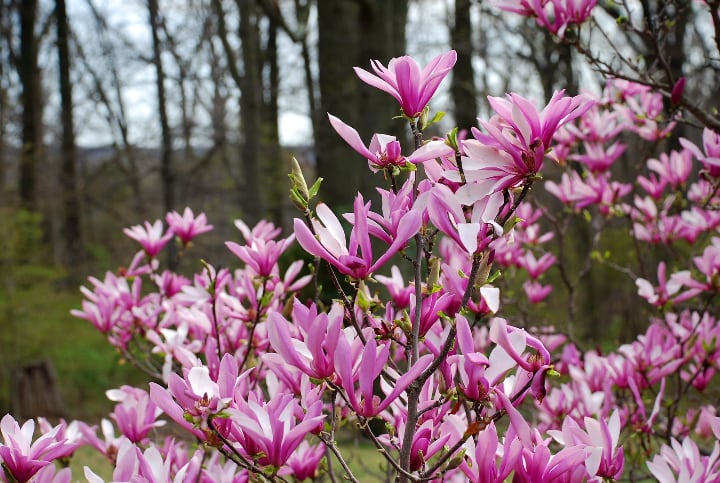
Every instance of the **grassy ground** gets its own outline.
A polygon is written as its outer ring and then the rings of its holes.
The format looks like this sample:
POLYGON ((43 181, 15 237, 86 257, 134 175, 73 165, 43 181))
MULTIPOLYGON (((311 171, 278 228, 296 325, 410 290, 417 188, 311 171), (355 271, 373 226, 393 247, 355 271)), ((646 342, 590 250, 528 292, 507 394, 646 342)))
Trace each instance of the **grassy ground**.
POLYGON ((106 390, 124 384, 138 382, 144 380, 133 367, 120 365, 118 355, 95 328, 88 322, 72 317, 69 312, 72 308, 79 308, 82 298, 79 290, 59 288, 60 275, 50 270, 35 268, 26 268, 16 277, 9 289, 0 291, 0 412, 4 414, 11 409, 11 382, 13 373, 19 368, 35 361, 48 359, 53 367, 66 418, 81 418, 93 420, 107 413, 112 407, 103 394, 106 390))

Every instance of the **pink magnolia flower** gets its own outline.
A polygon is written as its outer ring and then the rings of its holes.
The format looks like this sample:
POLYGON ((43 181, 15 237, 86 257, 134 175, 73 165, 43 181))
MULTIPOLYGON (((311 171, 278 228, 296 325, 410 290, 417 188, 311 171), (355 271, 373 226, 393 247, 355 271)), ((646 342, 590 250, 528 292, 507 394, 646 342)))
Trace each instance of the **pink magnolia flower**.
POLYGON ((536 18, 537 23, 562 39, 566 31, 571 25, 578 25, 585 22, 598 0, 551 0, 544 2, 537 0, 497 0, 492 3, 500 9, 536 18))
POLYGON ((356 130, 344 123, 338 118, 328 113, 329 121, 338 134, 357 152, 367 159, 370 169, 374 171, 394 167, 405 167, 406 163, 417 164, 436 158, 453 154, 454 150, 443 141, 431 141, 423 145, 407 158, 401 154, 401 146, 395 137, 383 134, 374 134, 368 147, 365 146, 356 130))
POLYGON ((166 221, 172 231, 180 238, 181 242, 185 245, 189 244, 196 236, 213 230, 213 225, 207 224, 206 214, 202 213, 195 217, 192 210, 187 206, 182 215, 175 211, 171 212, 166 215, 166 221))
POLYGON ((565 97, 563 90, 555 93, 542 112, 538 112, 532 102, 514 93, 508 94, 506 98, 488 97, 488 101, 497 114, 488 122, 479 119, 480 124, 487 131, 487 135, 474 127, 472 131, 475 140, 466 140, 463 145, 469 159, 462 164, 473 163, 472 168, 483 170, 486 179, 495 180, 493 191, 520 185, 525 179, 537 174, 542 167, 544 158, 552 147, 551 142, 557 130, 565 124, 581 116, 595 103, 586 96, 565 97))
POLYGON ((582 464, 583 460, 583 449, 576 447, 567 447, 552 455, 549 447, 551 438, 543 439, 537 429, 533 430, 525 419, 513 405, 507 395, 497 389, 495 393, 498 403, 498 408, 506 411, 510 422, 510 427, 505 436, 505 444, 503 450, 503 462, 500 467, 511 464, 514 471, 513 481, 520 483, 527 483, 561 481, 572 482, 585 480, 588 475, 582 464))
POLYGON ((644 139, 651 141, 655 141, 665 138, 674 128, 676 121, 665 121, 664 98, 662 94, 647 86, 620 79, 610 79, 604 92, 605 99, 612 104, 625 128, 631 130, 644 139))
POLYGON ((564 203, 569 204, 574 204, 577 211, 593 204, 597 204, 601 213, 606 215, 610 213, 610 208, 621 198, 632 191, 632 185, 609 180, 609 173, 588 174, 584 179, 576 171, 562 173, 560 185, 552 181, 545 182, 545 188, 564 203))
POLYGON ((665 153, 661 153, 658 159, 651 159, 647 161, 647 167, 658 174, 662 180, 676 188, 685 183, 688 179, 692 171, 692 151, 686 149, 682 151, 671 151, 669 155, 665 153))
POLYGON ((423 468, 426 461, 428 461, 445 447, 449 446, 448 442, 453 435, 449 432, 445 432, 441 437, 435 437, 434 432, 434 422, 430 420, 423 422, 415 432, 411 446, 410 471, 417 471, 423 468))
POLYGON ((139 443, 144 441, 151 429, 165 425, 166 421, 158 421, 157 418, 162 412, 150 398, 148 393, 141 389, 125 385, 118 389, 114 389, 106 392, 109 399, 118 403, 111 415, 124 435, 134 443, 139 443))
POLYGON ((486 376, 493 386, 513 367, 518 366, 527 372, 532 373, 544 380, 544 373, 540 375, 541 369, 549 367, 550 361, 549 353, 540 340, 523 330, 507 325, 504 319, 496 317, 491 321, 489 338, 497 345, 489 356, 490 365, 486 376), (528 347, 532 352, 526 353, 528 347))
POLYGON ((415 287, 412 285, 406 285, 401 274, 400 269, 396 266, 391 266, 391 277, 380 275, 376 275, 374 278, 379 282, 385 286, 389 293, 396 308, 400 310, 407 308, 410 302, 410 296, 414 293, 415 287))
POLYGON ((532 280, 535 280, 548 270, 557 260, 553 254, 549 253, 544 253, 539 259, 529 250, 517 260, 519 266, 525 269, 528 273, 532 280))
POLYGON ((486 368, 491 364, 485 355, 476 350, 471 330, 467 319, 461 315, 456 315, 457 338, 459 347, 461 353, 448 357, 448 362, 452 365, 456 366, 459 387, 467 398, 472 401, 486 401, 490 394, 490 383, 485 376, 486 368))
POLYGON ((552 285, 543 285, 539 282, 529 280, 523 283, 523 288, 530 302, 534 304, 540 303, 542 301, 549 295, 552 290, 552 285))
POLYGON ((34 475, 44 467, 51 464, 53 460, 68 454, 66 446, 68 439, 56 440, 56 433, 60 430, 60 426, 40 436, 33 443, 33 435, 36 423, 32 420, 26 421, 21 428, 17 421, 10 414, 6 414, 0 421, 0 429, 4 442, 0 447, 0 461, 3 467, 9 474, 11 481, 22 483, 29 481, 34 475))
POLYGON ((547 431, 556 441, 567 447, 578 446, 584 449, 585 457, 585 466, 589 475, 602 478, 617 479, 621 475, 624 465, 624 452, 622 447, 618 448, 619 437, 621 426, 619 412, 615 410, 607 422, 603 419, 598 420, 588 417, 584 418, 585 431, 571 418, 566 418, 562 427, 562 431, 553 430, 547 431))
MULTIPOLYGON (((151 446, 143 451, 126 440, 119 449, 116 466, 113 472, 113 481, 122 482, 139 481, 151 483, 181 483, 195 478, 186 478, 188 471, 191 467, 190 461, 178 470, 174 469, 172 457, 164 457, 156 446, 151 446)), ((97 475, 85 465, 84 472, 89 483, 104 483, 103 479, 97 475)))
POLYGON ((123 435, 116 435, 114 426, 110 420, 103 418, 100 423, 100 429, 102 433, 102 440, 97 434, 97 428, 94 426, 89 426, 84 423, 79 423, 79 428, 86 442, 114 464, 118 453, 118 449, 124 440, 128 439, 123 435))
POLYGON ((376 60, 371 61, 372 68, 377 76, 357 67, 353 68, 362 81, 391 95, 399 102, 406 117, 414 118, 420 115, 446 75, 450 72, 457 59, 456 51, 452 50, 434 58, 422 71, 414 59, 408 56, 391 59, 386 68, 376 60))
POLYGON ((152 224, 146 221, 143 225, 137 225, 123 230, 126 236, 133 239, 141 244, 147 256, 151 258, 156 257, 173 235, 172 231, 163 232, 163 225, 161 220, 157 220, 152 224))
POLYGON ((703 131, 703 143, 704 153, 692 142, 685 138, 680 138, 679 143, 686 149, 699 161, 705 166, 712 177, 720 176, 720 134, 706 127, 703 131))
MULTIPOLYGON (((482 223, 478 222, 467 222, 466 218, 461 206, 450 189, 444 185, 436 185, 426 196, 426 207, 429 218, 437 228, 453 240, 470 255, 474 254, 479 248, 478 239, 481 235, 482 223)), ((418 204, 422 204, 419 199, 418 204)))
POLYGON ((700 482, 718 481, 720 477, 720 445, 716 442, 710 455, 702 455, 694 441, 688 437, 681 443, 672 437, 670 445, 663 445, 659 453, 652 460, 647 462, 647 467, 659 483, 700 482))
POLYGON ((370 203, 365 204, 362 195, 358 194, 354 204, 354 225, 347 245, 344 231, 338 219, 325 204, 318 204, 316 212, 319 219, 312 222, 316 237, 301 219, 294 219, 295 235, 300 245, 309 253, 325 260, 334 266, 342 273, 358 279, 364 279, 377 270, 406 245, 407 241, 419 231, 422 222, 420 214, 413 210, 409 211, 398 220, 395 228, 396 236, 383 254, 377 260, 373 260, 369 225, 370 203))
POLYGON ((672 274, 668 280, 666 274, 666 264, 662 260, 658 265, 657 273, 658 277, 658 287, 654 287, 649 281, 642 278, 636 279, 636 284, 638 288, 638 294, 645 299, 651 304, 657 307, 661 307, 670 302, 677 303, 693 297, 699 293, 697 287, 688 290, 682 293, 678 293, 687 280, 692 281, 689 271, 682 271, 672 274))
POLYGON ((291 325, 279 312, 270 312, 267 323, 269 340, 272 347, 278 354, 267 353, 263 355, 264 360, 275 359, 279 356, 285 363, 295 367, 312 378, 321 379, 331 377, 335 371, 334 358, 339 338, 343 337, 343 308, 340 304, 334 303, 329 313, 319 312, 314 304, 307 310, 295 298, 293 312, 293 319, 300 330, 298 335, 291 334, 291 325))
POLYGON ((607 171, 624 152, 626 150, 626 146, 617 141, 607 148, 601 142, 585 142, 584 144, 585 150, 584 154, 571 155, 570 158, 585 165, 593 172, 602 172, 607 171))
POLYGON ((243 245, 230 241, 225 243, 226 247, 235 255, 243 261, 260 277, 267 277, 278 271, 277 266, 278 260, 288 247, 293 243, 295 236, 291 234, 289 237, 279 240, 269 240, 259 237, 247 240, 248 244, 243 245))
MULTIPOLYGON (((449 316, 454 315, 455 309, 452 305, 454 305, 453 294, 443 291, 436 291, 422 297, 421 306, 420 323, 420 336, 423 337, 440 318, 440 314, 445 314, 449 316)), ((414 327, 416 322, 415 317, 415 306, 416 302, 414 294, 411 294, 409 311, 411 315, 411 321, 414 327)))
POLYGON ((33 478, 33 483, 71 483, 72 479, 72 469, 68 467, 61 469, 57 469, 55 465, 47 465, 38 471, 33 478))
POLYGON ((641 175, 636 178, 638 183, 654 200, 660 200, 668 183, 666 179, 659 177, 654 173, 650 173, 648 177, 643 176, 641 175))
POLYGON ((287 463, 291 455, 309 433, 319 430, 325 417, 322 413, 322 401, 318 400, 304 411, 292 394, 278 394, 267 402, 258 400, 252 392, 247 401, 241 399, 236 402, 236 407, 226 409, 232 422, 230 433, 240 443, 247 454, 256 457, 259 465, 272 466, 278 469, 287 463))
POLYGON ((703 282, 695 282, 694 285, 688 277, 684 278, 686 284, 698 289, 703 289, 711 291, 716 291, 720 290, 720 237, 713 237, 710 244, 703 251, 701 255, 693 258, 694 265, 705 278, 703 282))
MULTIPOLYGON (((391 245, 397 236, 397 231, 399 227, 401 219, 414 207, 413 202, 414 198, 413 194, 415 173, 410 173, 406 181, 397 192, 380 189, 377 190, 381 198, 381 208, 380 212, 370 211, 368 213, 367 228, 370 235, 382 241, 388 245, 391 245)), ((355 213, 345 213, 342 217, 352 224, 355 224, 355 213)))
POLYGON ((470 481, 489 483, 501 483, 506 481, 509 476, 518 466, 522 466, 522 443, 516 438, 505 438, 505 443, 501 449, 496 424, 492 420, 485 429, 478 434, 478 440, 476 445, 471 438, 467 444, 468 450, 466 454, 467 461, 461 464, 460 468, 470 481))
POLYGON ((397 379, 390 393, 382 400, 374 394, 374 385, 376 380, 385 367, 389 357, 390 344, 382 344, 378 347, 375 338, 370 336, 358 357, 352 357, 357 352, 352 350, 350 343, 346 337, 340 337, 335 353, 335 365, 340 381, 340 385, 346 392, 349 404, 358 415, 366 417, 374 417, 389 406, 431 363, 433 356, 428 354, 423 356, 405 373, 397 379), (359 381, 359 388, 355 385, 359 381))
POLYGON ((251 229, 241 220, 239 219, 234 221, 234 224, 242 234, 246 242, 250 242, 255 239, 272 240, 276 238, 282 231, 281 227, 276 227, 273 223, 266 220, 261 220, 251 229))
POLYGON ((283 476, 287 474, 292 474, 298 481, 302 481, 306 479, 310 479, 314 481, 317 478, 321 460, 325 456, 326 448, 323 444, 311 445, 304 439, 290 456, 287 461, 287 472, 282 469, 278 472, 279 476, 283 476))
MULTIPOLYGON (((150 399, 172 419, 201 439, 205 439, 209 428, 207 423, 208 417, 215 415, 228 408, 234 397, 236 387, 240 384, 238 362, 232 354, 225 354, 220 363, 216 376, 212 376, 208 366, 196 366, 186 370, 184 378, 174 373, 170 377, 167 389, 154 383, 150 383, 150 399)), ((227 422, 222 419, 219 424, 227 422)))

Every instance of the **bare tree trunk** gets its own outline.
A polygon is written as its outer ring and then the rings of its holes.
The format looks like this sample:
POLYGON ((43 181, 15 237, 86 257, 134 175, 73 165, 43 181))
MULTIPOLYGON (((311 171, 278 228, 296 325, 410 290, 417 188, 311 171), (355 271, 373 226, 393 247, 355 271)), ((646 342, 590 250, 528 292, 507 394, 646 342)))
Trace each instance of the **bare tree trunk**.
POLYGON ((458 128, 467 130, 476 125, 476 118, 478 114, 477 97, 472 61, 473 51, 471 15, 470 17, 471 0, 455 0, 454 9, 454 22, 450 30, 452 47, 457 53, 458 60, 453 70, 451 90, 454 106, 454 116, 458 128))
MULTIPOLYGON (((161 43, 159 38, 160 24, 157 0, 149 0, 148 5, 153 44, 153 62, 156 74, 156 84, 158 99, 158 115, 160 123, 162 140, 160 173, 163 191, 163 208, 164 212, 172 211, 175 207, 175 181, 172 163, 172 138, 166 109, 165 72, 163 67, 161 43)), ((177 252, 173 243, 167 245, 169 269, 173 270, 177 264, 177 252)))
MULTIPOLYGON (((356 0, 339 2, 319 1, 318 9, 319 39, 318 43, 319 65, 320 108, 322 114, 329 112, 356 128, 366 143, 374 132, 404 136, 406 126, 394 117, 400 113, 399 106, 386 94, 359 82, 352 68, 357 65, 368 69, 370 59, 377 59, 386 64, 391 57, 403 55, 405 50, 405 24, 407 9, 407 1, 356 0)), ((360 189, 366 197, 374 198, 378 195, 373 188, 378 183, 364 161, 352 152, 332 128, 325 117, 320 117, 315 134, 318 172, 326 180, 323 184, 323 198, 331 203, 346 207, 350 207, 355 192, 360 189)))
POLYGON ((242 146, 241 151, 245 182, 243 206, 243 216, 246 222, 253 225, 265 215, 265 208, 262 193, 260 170, 260 146, 263 102, 262 97, 263 88, 260 65, 260 40, 256 0, 236 0, 238 5, 240 17, 239 33, 242 45, 243 74, 240 87, 241 91, 241 100, 242 146))
POLYGON ((19 2, 20 24, 20 52, 18 60, 18 72, 22 90, 22 148, 20 168, 19 192, 21 205, 24 209, 33 210, 37 209, 36 190, 37 180, 36 175, 41 139, 42 105, 40 77, 40 72, 38 64, 38 40, 35 34, 35 27, 38 10, 38 0, 23 0, 19 2))
POLYGON ((74 108, 72 87, 70 77, 69 28, 65 0, 56 0, 55 11, 57 34, 57 43, 62 126, 61 169, 60 179, 62 191, 63 210, 62 239, 64 246, 63 262, 66 268, 71 269, 77 267, 84 258, 84 248, 81 229, 81 213, 78 194, 76 162, 76 152, 73 108, 74 108))
POLYGON ((5 154, 7 127, 9 115, 8 88, 6 83, 8 67, 6 63, 10 58, 10 50, 8 44, 1 39, 7 37, 6 29, 9 29, 8 23, 8 9, 4 0, 0 4, 0 30, 2 28, 0 40, 0 193, 3 197, 3 201, 0 205, 0 208, 8 202, 5 190, 6 188, 6 175, 5 154))
POLYGON ((279 138, 278 124, 279 114, 278 101, 280 84, 277 45, 278 24, 274 19, 281 15, 277 2, 273 2, 272 6, 276 14, 268 17, 269 21, 267 35, 267 41, 264 51, 264 63, 268 73, 268 83, 263 111, 264 116, 262 141, 264 145, 262 160, 263 170, 263 184, 266 188, 265 193, 265 205, 269 219, 278 225, 283 226, 283 207, 289 187, 289 181, 285 173, 290 170, 285 168, 290 163, 283 164, 279 138))

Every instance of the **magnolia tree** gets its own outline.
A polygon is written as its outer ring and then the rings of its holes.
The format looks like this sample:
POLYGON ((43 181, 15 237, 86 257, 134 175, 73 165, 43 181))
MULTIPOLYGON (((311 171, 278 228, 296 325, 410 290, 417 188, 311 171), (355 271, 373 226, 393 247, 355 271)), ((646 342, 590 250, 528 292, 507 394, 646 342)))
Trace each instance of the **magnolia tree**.
MULTIPOLYGON (((681 148, 645 161, 633 180, 617 179, 612 169, 630 135, 654 142, 669 136, 680 119, 667 117, 664 98, 679 105, 683 85, 668 92, 613 77, 602 94, 570 97, 559 91, 543 108, 515 93, 487 100, 495 114, 466 136, 453 131, 443 139, 425 139, 423 132, 441 116, 431 113, 428 103, 457 60, 452 50, 422 68, 409 56, 372 64, 372 72, 356 68, 360 80, 391 95, 399 103, 415 144, 408 149, 392 136, 376 133, 367 145, 354 128, 329 113, 328 121, 356 154, 337 162, 362 162, 378 176, 379 207, 357 195, 352 212, 340 215, 317 199, 320 180, 309 187, 297 163, 293 163, 291 199, 301 212, 288 236, 266 221, 252 227, 236 220, 242 239, 225 243, 239 261, 233 270, 198 261, 198 273, 189 278, 162 268, 159 255, 169 242, 188 250, 194 238, 214 228, 189 209, 124 231, 142 247, 126 269, 90 280, 82 307, 73 314, 92 323, 122 355, 157 380, 145 388, 124 386, 106 393, 116 404, 114 412, 97 427, 78 422, 51 424, 43 419, 20 424, 7 414, 2 420, 1 479, 10 482, 68 482, 74 477, 53 461, 65 461, 81 445, 91 445, 114 465, 113 481, 295 481, 320 478, 357 480, 336 437, 343 427, 362 432, 384 457, 388 481, 598 481, 652 478, 662 481, 720 481, 720 425, 711 388, 720 358, 715 300, 720 288, 720 134, 706 127, 702 147, 682 138, 681 148), (632 291, 655 312, 644 335, 610 353, 580 349, 562 326, 530 330, 502 317, 506 273, 515 274, 526 304, 539 306, 553 293, 543 274, 555 266, 569 289, 583 278, 568 272, 560 242, 569 223, 590 223, 598 240, 611 220, 628 224, 625 232, 640 256, 648 245, 673 247, 651 276, 636 276, 632 266, 590 253, 587 262, 607 263, 633 278, 632 291), (314 259, 309 265, 299 259, 281 268, 278 260, 296 243, 314 259), (534 201, 532 191, 548 191, 566 209, 554 211, 534 201), (563 172, 556 181, 542 181, 543 165, 556 163, 563 172), (317 275, 326 272, 334 297, 321 299, 317 275), (183 433, 157 430, 168 422, 178 425, 183 433)), ((555 24, 563 7, 572 26, 584 22, 592 9, 577 11, 553 2, 555 24)), ((536 17, 556 34, 561 31, 529 3, 512 9, 536 17)), ((83 475, 92 483, 103 481, 90 467, 83 475)))

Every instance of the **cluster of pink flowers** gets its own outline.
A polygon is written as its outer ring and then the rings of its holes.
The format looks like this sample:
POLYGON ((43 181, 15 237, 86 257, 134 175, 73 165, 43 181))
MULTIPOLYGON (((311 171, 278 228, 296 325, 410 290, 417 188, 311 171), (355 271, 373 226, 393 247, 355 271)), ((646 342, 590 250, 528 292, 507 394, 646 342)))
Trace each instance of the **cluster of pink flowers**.
POLYGON ((567 30, 579 26, 588 20, 598 0, 495 0, 492 4, 503 10, 534 18, 539 25, 561 38, 565 37, 567 30))
MULTIPOLYGON (((293 173, 293 199, 305 209, 304 218, 295 218, 293 234, 281 239, 281 229, 264 221, 252 228, 237 220, 242 239, 225 243, 238 260, 238 268, 217 268, 205 262, 190 278, 162 269, 158 255, 174 237, 187 250, 195 237, 212 229, 204 215, 170 213, 162 220, 124 230, 142 247, 125 270, 90 280, 81 309, 72 314, 93 324, 125 356, 156 379, 146 389, 125 386, 107 392, 116 409, 98 428, 79 423, 41 424, 42 435, 33 441, 34 423, 19 424, 9 415, 2 418, 1 481, 67 482, 72 475, 51 464, 83 445, 92 446, 114 464, 113 481, 248 481, 254 474, 271 480, 312 479, 329 470, 331 458, 339 458, 344 475, 357 482, 334 441, 336 430, 348 422, 358 423, 401 480, 569 482, 619 480, 627 463, 626 433, 638 434, 648 459, 646 470, 662 481, 710 481, 720 474, 719 420, 708 406, 678 415, 679 399, 668 399, 671 380, 684 391, 704 392, 720 365, 720 322, 708 309, 720 290, 720 238, 712 235, 718 227, 717 135, 705 133, 704 151, 684 139, 684 150, 646 161, 648 171, 633 181, 615 181, 612 167, 627 149, 617 136, 627 130, 647 139, 657 139, 673 128, 660 121, 653 92, 624 82, 611 82, 603 99, 556 93, 543 109, 517 94, 488 99, 495 114, 464 140, 454 135, 424 143, 421 138, 428 102, 455 62, 454 51, 437 57, 423 70, 409 56, 372 66, 377 76, 358 69, 360 79, 396 98, 415 134, 415 149, 405 157, 399 140, 377 133, 367 147, 354 129, 330 114, 335 131, 391 184, 380 191, 381 207, 356 196, 352 212, 339 216, 325 203, 316 203, 301 173, 293 173), (638 243, 706 242, 687 268, 658 264, 657 281, 635 277, 639 296, 663 312, 637 340, 609 354, 581 350, 562 335, 517 327, 503 317, 504 287, 512 282, 492 268, 497 265, 512 272, 532 306, 551 297, 550 271, 564 260, 549 251, 561 216, 596 210, 599 221, 613 217, 630 219, 638 243), (327 269, 337 298, 321 300, 301 259, 282 269, 279 260, 295 242, 327 269), (529 201, 530 188, 539 181, 546 156, 566 167, 558 182, 546 181, 545 188, 569 209, 560 215, 529 201), (171 420, 203 446, 196 450, 183 439, 154 440, 158 428, 171 420), (699 451, 693 431, 715 444, 709 457, 699 451), (705 166, 705 175, 693 178, 693 157, 705 166), (633 206, 623 200, 635 190, 633 206)), ((556 31, 584 20, 588 9, 554 3, 556 31)), ((546 6, 522 4, 547 21, 546 6)), ((88 467, 84 476, 92 483, 103 481, 88 467)))

